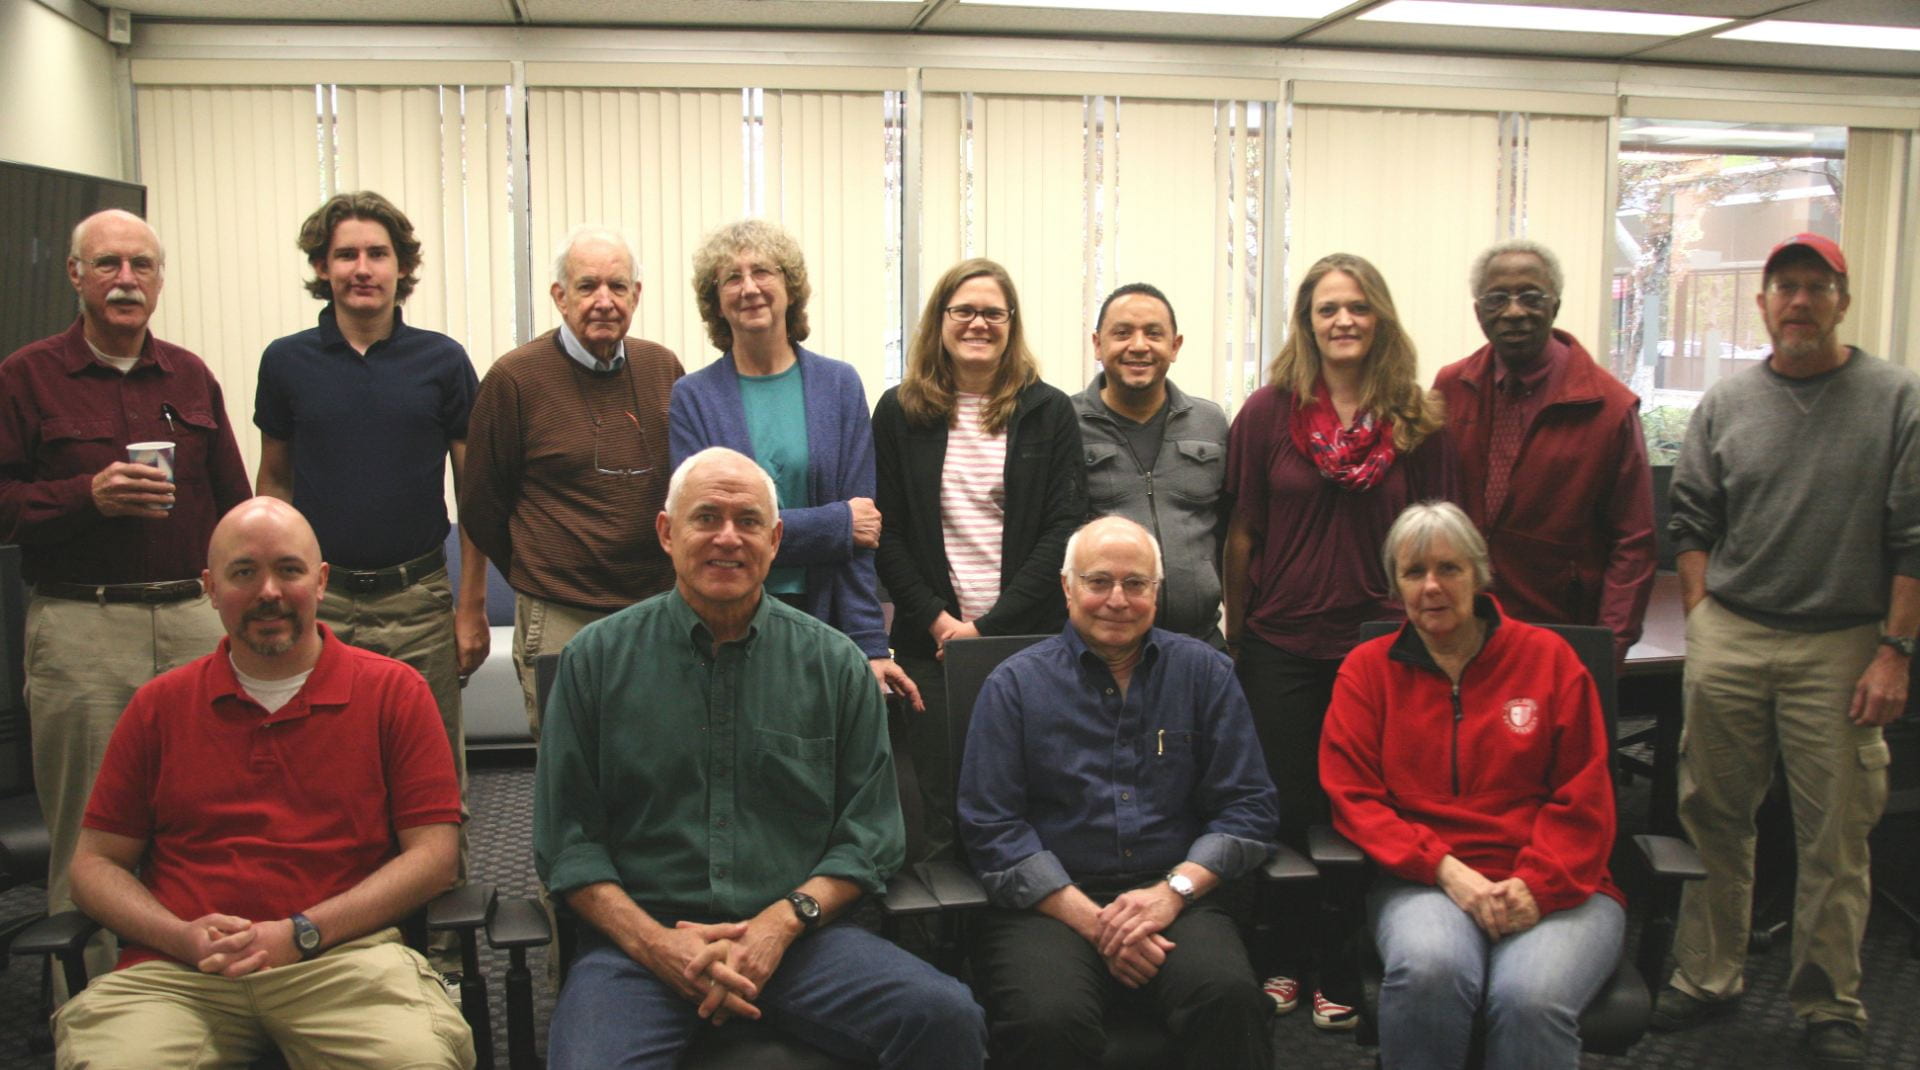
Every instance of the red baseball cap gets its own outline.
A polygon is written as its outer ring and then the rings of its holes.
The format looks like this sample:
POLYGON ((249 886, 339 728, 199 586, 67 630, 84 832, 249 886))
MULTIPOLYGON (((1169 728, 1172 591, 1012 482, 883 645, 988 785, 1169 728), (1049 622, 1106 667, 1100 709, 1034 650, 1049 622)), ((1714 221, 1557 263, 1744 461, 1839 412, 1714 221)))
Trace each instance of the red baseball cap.
POLYGON ((1763 274, 1771 271, 1775 260, 1786 250, 1795 247, 1805 247, 1817 253, 1828 266, 1841 275, 1847 275, 1848 271, 1844 255, 1837 243, 1822 235, 1803 232, 1779 242, 1770 252, 1763 269, 1763 274))

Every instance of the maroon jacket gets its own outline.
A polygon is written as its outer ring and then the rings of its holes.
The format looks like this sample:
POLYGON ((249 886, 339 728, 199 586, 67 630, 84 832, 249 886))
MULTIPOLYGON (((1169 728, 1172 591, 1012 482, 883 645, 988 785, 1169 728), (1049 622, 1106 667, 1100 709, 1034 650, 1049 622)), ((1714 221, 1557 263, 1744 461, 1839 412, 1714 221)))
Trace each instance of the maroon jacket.
POLYGON ((1485 515, 1496 368, 1490 345, 1440 371, 1434 384, 1445 400, 1470 516, 1488 539, 1495 591, 1507 612, 1522 620, 1546 623, 1598 624, 1613 631, 1618 658, 1638 639, 1651 590, 1656 555, 1650 470, 1638 414, 1638 397, 1596 363, 1573 336, 1556 328, 1543 359, 1559 360, 1544 387, 1547 397, 1524 432, 1506 500, 1498 517, 1485 515))

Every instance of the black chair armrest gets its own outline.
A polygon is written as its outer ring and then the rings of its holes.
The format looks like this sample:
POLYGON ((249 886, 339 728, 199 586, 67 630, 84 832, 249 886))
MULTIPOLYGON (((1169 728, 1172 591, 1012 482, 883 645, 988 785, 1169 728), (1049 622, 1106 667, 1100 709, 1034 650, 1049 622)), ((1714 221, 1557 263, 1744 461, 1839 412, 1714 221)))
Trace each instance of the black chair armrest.
POLYGON ((544 946, 552 940, 552 930, 545 912, 535 899, 508 898, 497 901, 486 925, 488 942, 491 947, 506 949, 544 946))
POLYGON ((496 907, 495 889, 491 884, 470 883, 445 892, 430 902, 426 909, 426 926, 431 931, 471 931, 486 926, 496 907))
POLYGON ((1297 882, 1319 879, 1319 869, 1314 863, 1287 845, 1281 844, 1260 870, 1263 879, 1275 882, 1297 882))
POLYGON ((915 916, 939 912, 941 903, 912 870, 902 870, 889 879, 879 901, 880 908, 890 917, 915 916))
POLYGON ((921 863, 914 867, 919 880, 944 909, 969 909, 985 907, 989 901, 985 889, 976 877, 964 866, 956 861, 943 861, 921 863))
POLYGON ((1652 875, 1658 880, 1700 880, 1706 876, 1704 866, 1695 848, 1684 840, 1674 837, 1650 834, 1639 834, 1632 837, 1635 844, 1652 875))
POLYGON ((101 927, 97 922, 79 911, 67 911, 39 919, 17 936, 11 946, 12 953, 20 955, 78 955, 88 941, 101 927))
POLYGON ((1316 825, 1308 828, 1308 853, 1314 863, 1322 868, 1348 868, 1362 866, 1367 861, 1364 852, 1353 843, 1330 826, 1316 825))

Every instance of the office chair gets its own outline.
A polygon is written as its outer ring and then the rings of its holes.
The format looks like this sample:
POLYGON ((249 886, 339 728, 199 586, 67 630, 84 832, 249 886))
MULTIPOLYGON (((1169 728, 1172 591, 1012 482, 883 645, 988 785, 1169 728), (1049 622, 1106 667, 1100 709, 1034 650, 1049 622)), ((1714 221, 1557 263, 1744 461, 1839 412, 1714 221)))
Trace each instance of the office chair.
MULTIPOLYGON (((1624 1055, 1645 1034, 1653 1007, 1646 978, 1658 981, 1673 934, 1681 881, 1705 878, 1704 868, 1691 845, 1672 837, 1642 834, 1632 839, 1651 880, 1649 912, 1643 925, 1637 956, 1622 948, 1614 971, 1580 1016, 1582 1051, 1607 1055, 1624 1055)), ((1568 642, 1593 678, 1600 697, 1609 740, 1615 734, 1617 697, 1611 631, 1593 626, 1544 625, 1568 642)), ((1310 830, 1310 855, 1321 867, 1355 870, 1367 864, 1363 851, 1332 829, 1324 826, 1310 830)), ((1378 996, 1382 967, 1369 939, 1366 943, 1363 1021, 1355 1039, 1365 1046, 1378 1044, 1378 996)), ((1381 620, 1362 627, 1363 641, 1398 632, 1400 623, 1381 620)), ((1475 1038, 1468 1065, 1480 1065, 1484 1021, 1476 1014, 1475 1038)), ((1617 760, 1617 751, 1609 746, 1609 762, 1617 760)))

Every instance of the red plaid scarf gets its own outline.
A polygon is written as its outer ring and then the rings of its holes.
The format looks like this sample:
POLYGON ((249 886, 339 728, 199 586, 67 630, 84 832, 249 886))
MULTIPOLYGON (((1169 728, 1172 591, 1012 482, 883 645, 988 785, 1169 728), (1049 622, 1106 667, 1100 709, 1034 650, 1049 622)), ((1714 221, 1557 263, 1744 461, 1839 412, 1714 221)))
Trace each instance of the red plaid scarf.
POLYGON ((1291 414, 1290 433, 1296 449, 1313 461, 1322 476, 1348 491, 1363 492, 1375 486, 1391 468, 1396 457, 1390 420, 1377 419, 1370 413, 1360 413, 1351 427, 1341 427, 1326 384, 1322 381, 1316 384, 1313 398, 1305 404, 1296 404, 1291 414))

